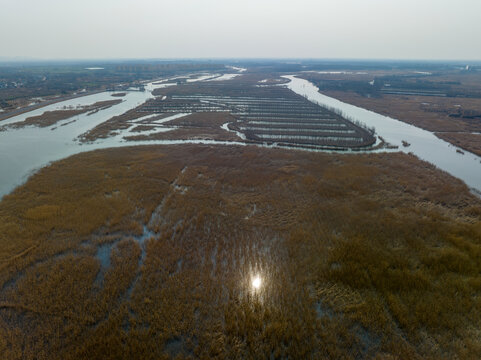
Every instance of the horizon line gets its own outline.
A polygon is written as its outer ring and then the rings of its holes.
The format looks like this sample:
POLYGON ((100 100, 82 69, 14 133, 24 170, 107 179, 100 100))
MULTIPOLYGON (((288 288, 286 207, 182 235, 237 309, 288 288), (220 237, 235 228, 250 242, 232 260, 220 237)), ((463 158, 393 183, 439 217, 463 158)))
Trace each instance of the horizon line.
POLYGON ((92 58, 52 58, 30 57, 0 57, 0 63, 17 63, 40 62, 108 62, 131 61, 221 61, 225 60, 230 61, 334 61, 338 62, 342 61, 365 62, 419 62, 428 63, 432 62, 441 63, 477 63, 481 64, 481 59, 446 59, 438 58, 434 59, 418 58, 373 58, 327 57, 126 57, 92 58))

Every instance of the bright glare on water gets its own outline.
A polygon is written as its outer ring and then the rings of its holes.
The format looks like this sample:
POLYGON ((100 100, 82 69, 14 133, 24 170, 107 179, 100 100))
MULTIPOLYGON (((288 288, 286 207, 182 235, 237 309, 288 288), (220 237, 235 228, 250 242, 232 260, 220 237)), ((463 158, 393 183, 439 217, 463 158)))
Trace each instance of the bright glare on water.
POLYGON ((256 290, 260 288, 262 283, 261 277, 257 276, 252 279, 252 287, 256 290))

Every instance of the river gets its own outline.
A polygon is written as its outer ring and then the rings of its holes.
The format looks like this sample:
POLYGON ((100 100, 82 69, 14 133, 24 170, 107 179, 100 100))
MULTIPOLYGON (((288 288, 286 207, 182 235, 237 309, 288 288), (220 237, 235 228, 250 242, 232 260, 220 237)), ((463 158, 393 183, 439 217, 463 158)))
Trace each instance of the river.
POLYGON ((369 127, 375 127, 376 133, 384 138, 390 144, 399 146, 399 150, 408 153, 412 153, 421 159, 430 162, 439 168, 460 179, 477 192, 481 194, 481 157, 461 149, 437 137, 431 132, 386 116, 381 115, 365 109, 348 104, 320 93, 318 88, 309 81, 290 75, 284 77, 292 81, 284 86, 305 97, 312 102, 340 111, 345 115, 362 123, 369 127), (404 148, 402 141, 408 142, 410 146, 404 148))
MULTIPOLYGON (((161 83, 147 83, 145 92, 128 91, 122 102, 107 109, 102 110, 92 115, 83 114, 61 121, 53 126, 42 128, 31 126, 16 129, 10 128, 0 133, 0 198, 12 191, 15 187, 25 182, 31 174, 49 163, 80 152, 112 147, 154 144, 177 144, 190 143, 228 145, 246 145, 242 142, 234 142, 195 140, 147 141, 127 142, 122 138, 126 135, 132 135, 128 129, 115 136, 92 143, 81 144, 77 139, 78 136, 114 116, 120 115, 153 97, 152 92, 155 88, 172 85, 167 80, 161 83)), ((285 85, 297 93, 307 97, 311 101, 340 110, 346 115, 376 128, 377 133, 390 143, 399 146, 400 151, 410 152, 461 179, 472 188, 481 193, 481 158, 467 152, 463 155, 457 152, 457 148, 438 138, 432 133, 407 124, 339 101, 320 94, 315 86, 307 81, 290 76, 286 76, 292 81, 285 85), (403 140, 412 144, 406 148, 401 145, 403 140)), ((24 120, 28 117, 39 115, 46 111, 57 110, 67 106, 89 105, 99 101, 112 100, 112 92, 104 92, 69 100, 54 104, 22 114, 1 122, 0 126, 24 120)), ((197 81, 210 79, 205 75, 197 76, 197 81)))
MULTIPOLYGON (((161 83, 157 81, 146 84, 145 91, 127 91, 122 102, 109 108, 90 115, 86 113, 63 120, 52 126, 42 128, 34 126, 28 126, 16 129, 8 127, 6 131, 0 131, 0 198, 9 193, 17 186, 25 182, 30 175, 52 162, 80 152, 112 147, 153 144, 179 144, 183 143, 222 144, 232 144, 225 142, 220 142, 196 140, 190 141, 146 141, 128 142, 122 139, 126 135, 148 134, 151 130, 141 133, 131 133, 127 130, 122 131, 119 135, 97 141, 93 143, 80 143, 77 138, 82 134, 114 116, 120 115, 153 97, 152 93, 154 89, 173 85, 170 78, 161 83)), ((8 119, 0 122, 0 127, 10 124, 23 121, 29 117, 43 114, 46 111, 58 110, 63 108, 90 105, 99 101, 118 99, 111 96, 115 92, 104 92, 68 100, 46 106, 8 119)), ((202 81, 212 77, 201 74, 196 77, 191 77, 191 81, 202 81)), ((163 131, 168 130, 164 128, 155 131, 163 131)), ((176 115, 164 121, 180 116, 176 115)))

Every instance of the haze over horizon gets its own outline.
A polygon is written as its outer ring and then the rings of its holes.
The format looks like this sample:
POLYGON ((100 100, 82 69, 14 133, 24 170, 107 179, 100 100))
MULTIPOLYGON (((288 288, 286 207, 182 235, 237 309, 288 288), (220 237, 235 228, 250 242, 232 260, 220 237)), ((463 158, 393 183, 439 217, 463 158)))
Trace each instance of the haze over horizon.
POLYGON ((372 59, 481 60, 481 47, 477 46, 481 33, 479 18, 481 2, 473 0, 428 0, 422 1, 349 0, 327 1, 301 0, 294 2, 283 0, 244 1, 240 3, 215 0, 196 1, 190 0, 166 1, 142 0, 65 1, 55 0, 4 0, 0 14, 0 32, 5 35, 0 52, 0 58, 71 59, 156 58, 279 58, 372 59))

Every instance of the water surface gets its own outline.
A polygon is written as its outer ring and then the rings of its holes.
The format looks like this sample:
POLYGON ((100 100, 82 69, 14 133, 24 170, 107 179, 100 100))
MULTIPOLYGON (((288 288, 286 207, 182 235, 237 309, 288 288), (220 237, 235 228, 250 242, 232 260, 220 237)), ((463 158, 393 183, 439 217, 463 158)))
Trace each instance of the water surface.
MULTIPOLYGON (((78 140, 79 136, 114 116, 120 115, 153 97, 151 92, 158 87, 172 86, 171 79, 161 82, 146 84, 146 91, 128 91, 122 102, 107 109, 101 110, 91 115, 81 114, 59 122, 53 126, 42 128, 31 126, 16 129, 10 128, 0 133, 0 198, 21 184, 34 172, 49 163, 80 152, 112 147, 159 144, 186 144, 246 145, 242 142, 203 140, 162 140, 126 142, 123 137, 130 135, 147 134, 154 132, 167 131, 176 127, 159 128, 165 122, 188 114, 176 114, 168 118, 152 121, 158 128, 138 133, 131 132, 138 122, 148 119, 151 115, 132 121, 132 127, 106 139, 101 139, 93 143, 81 144, 78 140)), ((457 148, 438 138, 432 133, 393 119, 359 108, 320 94, 315 86, 307 81, 288 76, 291 82, 285 86, 317 103, 343 111, 347 115, 377 129, 378 134, 391 144, 398 145, 401 151, 410 152, 463 180, 471 187, 481 192, 481 158, 467 152, 463 155, 457 152, 457 148), (412 144, 406 148, 401 145, 403 140, 412 144)), ((111 92, 104 92, 61 102, 28 112, 0 122, 0 126, 24 120, 28 117, 42 114, 43 112, 60 109, 64 107, 89 105, 99 101, 114 99, 111 92)), ((205 81, 213 77, 204 73, 192 80, 205 81)), ((263 147, 276 147, 276 144, 270 145, 262 144, 263 147)), ((223 124, 222 128, 229 131, 228 124, 223 124)), ((243 138, 243 134, 233 131, 243 138)))
POLYGON ((359 121, 369 127, 375 127, 377 134, 381 136, 389 143, 398 146, 400 151, 414 154, 421 159, 429 162, 441 169, 462 180, 470 187, 481 193, 481 157, 461 149, 437 137, 434 133, 383 115, 378 114, 371 111, 348 104, 320 93, 318 88, 309 81, 291 76, 284 76, 292 81, 285 86, 315 103, 341 111, 344 115, 359 121), (408 147, 403 146, 403 141, 410 143, 408 147))

